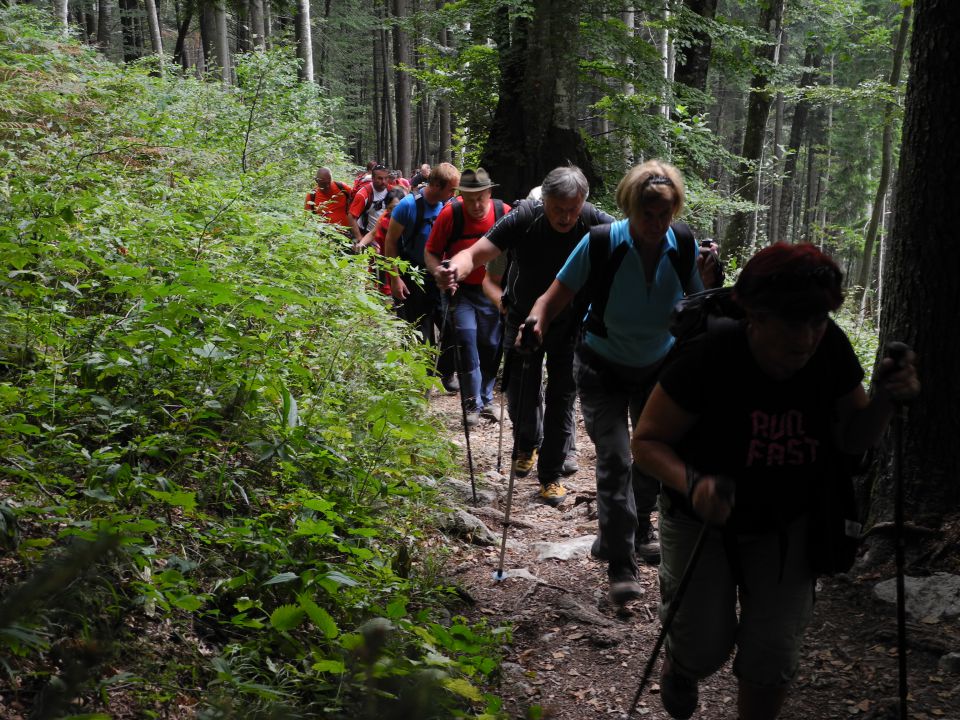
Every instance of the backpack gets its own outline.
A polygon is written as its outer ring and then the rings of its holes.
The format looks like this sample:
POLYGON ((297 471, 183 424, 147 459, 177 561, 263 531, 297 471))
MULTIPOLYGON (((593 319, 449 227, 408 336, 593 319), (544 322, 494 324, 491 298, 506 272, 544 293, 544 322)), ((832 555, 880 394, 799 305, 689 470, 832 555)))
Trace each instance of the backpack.
MULTIPOLYGON (((610 224, 593 226, 589 233, 590 274, 586 286, 585 298, 590 304, 588 315, 584 325, 584 329, 599 337, 607 338, 607 329, 603 319, 608 302, 611 286, 623 260, 633 245, 621 242, 611 253, 610 244, 610 224)), ((689 292, 688 282, 696 261, 695 241, 692 231, 686 223, 672 223, 670 227, 674 231, 679 252, 672 247, 668 252, 668 257, 678 276, 685 295, 689 292)))
POLYGON ((432 227, 436 217, 425 218, 425 209, 426 200, 422 194, 415 197, 416 216, 413 225, 405 228, 398 241, 398 252, 402 258, 420 267, 425 267, 425 261, 423 255, 424 247, 417 247, 417 240, 424 225, 428 224, 432 227))
MULTIPOLYGON (((826 470, 811 478, 807 538, 807 555, 811 570, 815 576, 828 576, 849 571, 855 561, 860 542, 861 525, 853 479, 861 470, 862 458, 844 453, 837 448, 829 447, 826 470)), ((678 352, 692 340, 704 334, 714 334, 737 325, 746 317, 742 308, 732 300, 732 288, 716 288, 689 295, 675 305, 671 318, 670 331, 677 340, 670 354, 678 352)))
MULTIPOLYGON (((462 202, 453 202, 451 209, 453 217, 452 220, 452 229, 447 241, 447 247, 463 237, 464 221, 464 214, 462 202)), ((493 199, 494 211, 495 217, 494 224, 504 215, 504 203, 498 199, 493 199)), ((474 237, 478 239, 483 235, 469 235, 467 239, 474 237)))

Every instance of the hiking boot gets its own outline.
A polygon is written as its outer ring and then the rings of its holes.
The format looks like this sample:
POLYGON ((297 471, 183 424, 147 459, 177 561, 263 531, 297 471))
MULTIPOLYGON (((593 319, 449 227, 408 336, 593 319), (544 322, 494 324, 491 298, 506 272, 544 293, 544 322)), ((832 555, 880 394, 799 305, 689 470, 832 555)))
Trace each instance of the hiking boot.
POLYGON ((670 716, 676 720, 688 720, 698 707, 698 684, 696 680, 679 674, 673 670, 670 660, 667 657, 664 661, 661 673, 660 686, 661 700, 664 708, 670 716))
POLYGON ((632 600, 640 598, 644 592, 642 587, 637 580, 636 575, 632 568, 627 567, 615 570, 608 571, 610 585, 609 594, 609 599, 613 604, 621 606, 632 600))
POLYGON ((446 392, 451 394, 459 392, 460 387, 458 379, 454 373, 450 375, 441 376, 441 383, 446 392))
POLYGON ((516 476, 522 478, 526 477, 533 468, 536 463, 539 451, 535 448, 528 452, 520 452, 513 464, 513 468, 516 476))
POLYGON ((556 481, 552 481, 541 485, 538 495, 538 499, 542 502, 552 507, 556 507, 562 503, 566 497, 566 490, 563 485, 556 481))
POLYGON ((648 525, 646 531, 638 528, 635 538, 634 544, 635 554, 647 564, 654 565, 659 565, 661 557, 661 551, 658 537, 653 527, 648 525))
POLYGON ((501 409, 495 405, 491 404, 484 407, 480 410, 480 416, 495 422, 501 422, 501 409))
POLYGON ((476 409, 472 409, 466 411, 465 418, 465 422, 468 427, 474 427, 478 425, 480 421, 480 417, 481 411, 476 409))
POLYGON ((579 472, 580 467, 575 456, 571 454, 566 457, 563 464, 560 472, 562 476, 566 477, 571 476, 579 472))

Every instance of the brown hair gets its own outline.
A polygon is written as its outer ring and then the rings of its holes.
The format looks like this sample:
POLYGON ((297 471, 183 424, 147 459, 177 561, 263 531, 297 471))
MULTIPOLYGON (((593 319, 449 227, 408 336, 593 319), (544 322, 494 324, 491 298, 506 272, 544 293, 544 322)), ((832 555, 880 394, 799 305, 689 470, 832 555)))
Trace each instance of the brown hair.
POLYGON ((436 186, 449 187, 453 187, 459 184, 461 175, 459 170, 451 164, 444 162, 432 168, 428 180, 429 184, 436 186))

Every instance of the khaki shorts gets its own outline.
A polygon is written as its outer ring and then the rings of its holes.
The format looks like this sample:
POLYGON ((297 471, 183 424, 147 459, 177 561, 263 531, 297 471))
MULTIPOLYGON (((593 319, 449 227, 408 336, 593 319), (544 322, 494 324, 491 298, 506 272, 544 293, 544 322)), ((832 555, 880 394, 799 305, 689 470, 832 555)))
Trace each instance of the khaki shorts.
MULTIPOLYGON (((806 518, 800 518, 785 528, 785 546, 778 532, 737 537, 737 548, 744 584, 738 585, 720 533, 709 529, 704 547, 666 639, 666 651, 676 669, 682 674, 699 679, 705 678, 719 669, 736 647, 733 671, 739 679, 759 686, 772 687, 789 684, 797 672, 803 635, 812 615, 814 578, 810 572, 806 556, 806 518)), ((662 559, 659 572, 662 599, 661 618, 665 617, 668 604, 673 597, 702 525, 686 515, 661 512, 660 529, 662 559)))

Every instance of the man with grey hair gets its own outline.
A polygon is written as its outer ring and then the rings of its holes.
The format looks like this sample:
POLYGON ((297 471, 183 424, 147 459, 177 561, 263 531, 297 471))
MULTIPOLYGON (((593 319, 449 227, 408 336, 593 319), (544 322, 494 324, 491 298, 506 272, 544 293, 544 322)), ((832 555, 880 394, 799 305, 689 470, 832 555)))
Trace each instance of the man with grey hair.
MULTIPOLYGON (((440 289, 452 288, 475 268, 509 250, 514 260, 506 306, 505 348, 512 348, 519 329, 536 300, 551 284, 570 253, 590 227, 615 220, 586 202, 589 192, 589 184, 580 168, 571 165, 556 168, 546 175, 541 186, 542 200, 523 200, 472 246, 456 254, 447 267, 438 267, 434 273, 440 289)), ((523 359, 509 351, 505 373, 511 378, 507 388, 508 411, 516 429, 517 456, 514 461, 514 470, 519 477, 525 477, 536 464, 540 484, 539 499, 555 508, 567 497, 560 477, 575 474, 579 469, 571 452, 574 433, 573 409, 576 393, 573 371, 573 359, 582 315, 572 305, 554 323, 531 359, 527 373, 521 373, 523 359), (546 362, 547 378, 545 393, 542 384, 544 358, 546 362), (524 408, 518 407, 520 394, 524 395, 524 408)))

